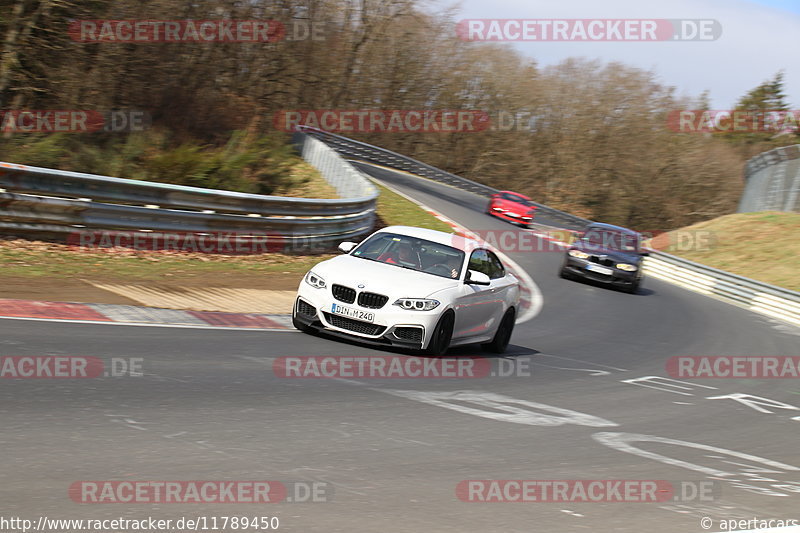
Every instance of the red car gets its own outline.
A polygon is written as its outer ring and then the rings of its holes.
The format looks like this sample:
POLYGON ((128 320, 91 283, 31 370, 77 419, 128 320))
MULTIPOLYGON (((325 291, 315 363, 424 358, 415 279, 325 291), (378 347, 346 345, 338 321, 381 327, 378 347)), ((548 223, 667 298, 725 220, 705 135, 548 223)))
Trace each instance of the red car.
POLYGON ((501 191, 491 196, 487 209, 487 214, 501 218, 505 220, 527 226, 533 222, 535 214, 536 207, 528 197, 511 191, 501 191))

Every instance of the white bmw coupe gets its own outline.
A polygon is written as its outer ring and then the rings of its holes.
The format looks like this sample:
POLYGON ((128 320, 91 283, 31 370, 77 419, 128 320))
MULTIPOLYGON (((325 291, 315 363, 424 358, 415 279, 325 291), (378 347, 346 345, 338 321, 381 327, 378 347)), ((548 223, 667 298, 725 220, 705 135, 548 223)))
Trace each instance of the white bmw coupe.
POLYGON ((485 349, 498 353, 505 351, 513 331, 520 293, 518 279, 507 271, 497 256, 478 241, 433 230, 402 226, 393 226, 379 230, 360 243, 346 242, 340 244, 339 249, 346 254, 319 263, 308 272, 300 284, 293 311, 293 323, 297 329, 310 333, 318 331, 376 344, 422 350, 432 355, 442 355, 451 346, 481 342, 485 349))

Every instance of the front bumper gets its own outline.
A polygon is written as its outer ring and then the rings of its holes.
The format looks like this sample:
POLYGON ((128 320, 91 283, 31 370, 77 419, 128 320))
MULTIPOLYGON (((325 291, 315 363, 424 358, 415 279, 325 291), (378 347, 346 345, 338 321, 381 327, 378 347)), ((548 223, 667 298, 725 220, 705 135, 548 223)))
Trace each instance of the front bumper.
POLYGON ((500 211, 493 208, 489 211, 492 215, 507 221, 527 225, 532 223, 535 218, 531 215, 514 213, 510 211, 500 211))
POLYGON ((375 345, 391 346, 416 350, 420 350, 425 347, 444 309, 436 309, 432 311, 405 311, 389 302, 381 309, 368 309, 359 307, 357 303, 350 304, 334 299, 329 289, 315 289, 311 287, 300 287, 293 310, 294 319, 306 326, 337 336, 375 345), (332 314, 331 310, 334 303, 348 307, 373 313, 375 317, 372 323, 332 314))
POLYGON ((629 286, 635 284, 641 277, 641 268, 633 272, 621 270, 614 267, 606 266, 602 267, 610 269, 612 273, 608 275, 592 271, 587 269, 587 265, 595 265, 597 264, 587 260, 577 258, 567 255, 564 268, 570 274, 601 283, 619 286, 629 286))

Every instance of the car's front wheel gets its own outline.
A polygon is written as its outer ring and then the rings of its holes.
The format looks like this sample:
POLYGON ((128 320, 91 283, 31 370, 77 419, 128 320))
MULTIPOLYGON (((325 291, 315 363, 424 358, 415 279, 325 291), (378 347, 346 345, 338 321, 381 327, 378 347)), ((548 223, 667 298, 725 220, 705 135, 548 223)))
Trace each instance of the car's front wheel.
POLYGON ((506 351, 512 335, 515 323, 515 310, 511 307, 505 314, 491 342, 481 345, 484 349, 491 352, 500 354, 506 351))
POLYGON ((438 356, 444 355, 448 349, 451 341, 454 325, 454 315, 452 311, 448 311, 441 317, 434 330, 431 339, 425 352, 429 355, 438 356))

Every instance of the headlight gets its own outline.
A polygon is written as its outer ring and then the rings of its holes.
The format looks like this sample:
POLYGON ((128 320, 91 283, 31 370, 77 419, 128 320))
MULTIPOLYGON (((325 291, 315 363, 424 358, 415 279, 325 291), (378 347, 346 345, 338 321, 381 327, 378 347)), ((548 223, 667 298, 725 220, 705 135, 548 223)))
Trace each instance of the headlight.
POLYGON ((434 309, 440 305, 439 301, 432 299, 424 299, 402 298, 395 301, 393 305, 396 305, 406 310, 425 311, 429 311, 434 309))
POLYGON ((568 254, 573 257, 575 257, 581 259, 588 259, 591 255, 579 250, 569 250, 568 254))
POLYGON ((626 271, 632 272, 637 270, 639 268, 636 266, 631 264, 623 263, 618 263, 617 265, 616 263, 616 268, 621 270, 626 271))
POLYGON ((310 285, 315 288, 321 289, 326 287, 326 281, 314 273, 310 271, 305 277, 305 281, 310 285))

